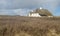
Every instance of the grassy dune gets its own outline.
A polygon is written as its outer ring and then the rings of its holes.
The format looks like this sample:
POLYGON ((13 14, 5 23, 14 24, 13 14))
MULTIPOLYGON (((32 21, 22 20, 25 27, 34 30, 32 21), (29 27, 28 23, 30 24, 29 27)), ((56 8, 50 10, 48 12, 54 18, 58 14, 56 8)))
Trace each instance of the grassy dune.
POLYGON ((39 17, 41 18, 37 17, 39 18, 35 17, 36 18, 32 17, 28 17, 14 16, 0 16, 0 36, 60 36, 60 17, 55 17, 51 18, 45 17, 39 17))

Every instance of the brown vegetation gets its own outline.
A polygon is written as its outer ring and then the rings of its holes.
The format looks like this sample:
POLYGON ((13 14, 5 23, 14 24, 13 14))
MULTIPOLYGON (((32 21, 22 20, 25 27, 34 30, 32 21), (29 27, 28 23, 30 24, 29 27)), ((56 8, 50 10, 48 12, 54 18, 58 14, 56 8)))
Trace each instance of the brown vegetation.
POLYGON ((0 16, 0 36, 60 36, 60 18, 56 17, 49 18, 47 17, 39 17, 41 18, 37 17, 39 18, 35 17, 37 18, 31 17, 27 17, 13 16, 0 16))

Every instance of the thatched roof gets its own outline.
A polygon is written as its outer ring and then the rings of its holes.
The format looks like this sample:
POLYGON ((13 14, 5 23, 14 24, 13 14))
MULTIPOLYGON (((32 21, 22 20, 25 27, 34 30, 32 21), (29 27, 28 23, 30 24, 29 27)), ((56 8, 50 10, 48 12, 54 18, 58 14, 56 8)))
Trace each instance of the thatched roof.
POLYGON ((37 9, 30 13, 34 13, 32 12, 42 14, 49 16, 53 16, 51 12, 46 9, 38 9, 40 8, 37 9))

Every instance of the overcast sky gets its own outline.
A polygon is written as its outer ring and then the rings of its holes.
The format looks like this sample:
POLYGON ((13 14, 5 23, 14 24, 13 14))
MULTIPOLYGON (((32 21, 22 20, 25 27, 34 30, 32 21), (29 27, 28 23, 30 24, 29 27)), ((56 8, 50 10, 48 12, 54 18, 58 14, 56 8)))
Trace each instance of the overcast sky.
POLYGON ((28 12, 29 11, 33 9, 38 8, 40 7, 45 8, 52 12, 55 16, 60 16, 60 9, 59 11, 60 7, 60 0, 0 0, 0 14, 3 15, 26 15, 28 12))

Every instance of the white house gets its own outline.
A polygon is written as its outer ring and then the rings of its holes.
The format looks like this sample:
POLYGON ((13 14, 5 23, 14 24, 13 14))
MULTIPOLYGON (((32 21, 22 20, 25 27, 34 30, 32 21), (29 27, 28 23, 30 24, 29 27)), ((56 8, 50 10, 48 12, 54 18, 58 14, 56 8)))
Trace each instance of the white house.
POLYGON ((35 12, 30 12, 28 16, 31 17, 42 17, 43 16, 52 17, 54 16, 48 16, 44 14, 40 14, 35 12))
MULTIPOLYGON (((49 17, 53 17, 54 16, 49 16, 43 13, 39 13, 34 11, 36 10, 31 10, 31 12, 27 15, 30 17, 45 17, 45 16, 49 17)), ((42 10, 44 8, 40 7, 39 9, 42 10)))

